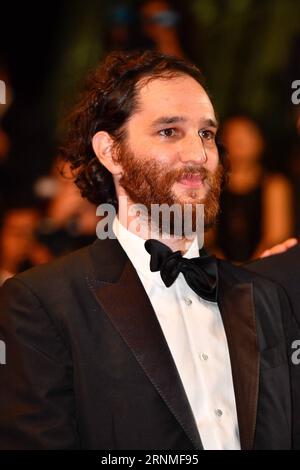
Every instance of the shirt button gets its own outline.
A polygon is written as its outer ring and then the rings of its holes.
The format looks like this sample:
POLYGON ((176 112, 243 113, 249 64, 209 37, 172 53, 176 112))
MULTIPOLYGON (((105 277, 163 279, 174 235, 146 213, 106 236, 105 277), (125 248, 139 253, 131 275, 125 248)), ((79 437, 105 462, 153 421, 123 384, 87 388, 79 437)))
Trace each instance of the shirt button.
POLYGON ((192 300, 188 298, 184 298, 184 301, 188 307, 189 306, 192 304, 192 300))
POLYGON ((224 414, 223 413, 221 409, 215 409, 215 411, 214 411, 216 416, 219 417, 220 417, 224 414))
POLYGON ((202 352, 200 356, 203 361, 207 361, 208 359, 208 355, 204 353, 203 354, 202 352))

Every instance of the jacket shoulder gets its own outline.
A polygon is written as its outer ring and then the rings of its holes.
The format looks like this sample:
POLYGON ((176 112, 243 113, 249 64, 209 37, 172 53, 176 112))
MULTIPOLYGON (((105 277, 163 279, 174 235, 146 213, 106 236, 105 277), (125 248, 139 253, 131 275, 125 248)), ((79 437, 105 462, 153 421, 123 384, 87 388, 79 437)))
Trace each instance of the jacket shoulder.
POLYGON ((262 274, 248 269, 247 266, 238 266, 231 263, 227 261, 222 260, 218 260, 219 271, 220 277, 234 284, 237 283, 252 283, 256 286, 266 287, 274 287, 278 285, 273 281, 267 278, 262 274))
POLYGON ((245 266, 247 270, 261 274, 289 287, 294 284, 298 286, 298 281, 300 274, 300 243, 294 247, 282 253, 260 259, 255 260, 245 266))
POLYGON ((108 280, 118 274, 126 260, 126 256, 121 247, 116 240, 101 240, 97 239, 92 244, 68 254, 60 257, 48 263, 41 265, 35 267, 18 274, 12 278, 7 280, 4 285, 17 282, 24 285, 38 295, 50 297, 52 293, 63 295, 79 290, 86 289, 87 285, 93 284, 96 280, 108 280))
POLYGON ((33 267, 14 276, 13 278, 22 282, 28 285, 40 285, 44 283, 48 284, 53 282, 55 283, 65 277, 75 280, 79 273, 82 277, 82 275, 86 274, 91 270, 91 266, 89 253, 90 249, 90 245, 68 254, 61 256, 50 262, 33 267))

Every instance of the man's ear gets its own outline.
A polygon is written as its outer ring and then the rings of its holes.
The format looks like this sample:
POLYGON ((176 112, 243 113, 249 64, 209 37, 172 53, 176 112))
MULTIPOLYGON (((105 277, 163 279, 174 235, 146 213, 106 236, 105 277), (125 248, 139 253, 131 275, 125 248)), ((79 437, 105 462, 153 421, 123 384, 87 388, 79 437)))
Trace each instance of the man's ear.
POLYGON ((99 131, 94 135, 92 139, 92 143, 93 149, 100 163, 104 165, 112 175, 116 176, 122 173, 122 168, 120 164, 116 162, 116 160, 114 157, 114 141, 108 132, 103 131, 99 131))

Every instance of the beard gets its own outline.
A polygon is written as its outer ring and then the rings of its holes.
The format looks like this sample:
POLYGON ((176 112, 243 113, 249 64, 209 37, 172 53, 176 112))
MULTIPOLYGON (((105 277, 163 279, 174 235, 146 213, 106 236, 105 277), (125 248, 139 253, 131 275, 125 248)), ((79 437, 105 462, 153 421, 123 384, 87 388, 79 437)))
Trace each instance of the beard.
POLYGON ((202 230, 205 231, 212 227, 216 222, 219 209, 219 199, 225 175, 225 169, 220 162, 215 171, 211 172, 204 167, 199 165, 187 165, 181 168, 170 170, 169 166, 155 160, 146 160, 138 157, 130 150, 126 144, 123 143, 118 146, 117 153, 117 160, 122 165, 123 173, 119 182, 133 203, 140 205, 145 206, 147 210, 147 222, 150 222, 148 215, 151 211, 154 204, 159 206, 164 205, 176 207, 174 211, 170 213, 169 223, 165 224, 160 213, 157 228, 160 234, 165 233, 169 235, 178 235, 178 221, 180 226, 179 233, 186 235, 186 226, 184 227, 182 215, 188 203, 191 210, 191 224, 190 229, 194 234, 199 228, 198 209, 200 204, 204 206, 204 220, 202 219, 202 230), (202 179, 201 189, 205 187, 206 193, 204 196, 200 196, 197 188, 186 188, 184 194, 176 195, 173 189, 174 184, 180 182, 180 180, 191 175, 196 175, 202 179))

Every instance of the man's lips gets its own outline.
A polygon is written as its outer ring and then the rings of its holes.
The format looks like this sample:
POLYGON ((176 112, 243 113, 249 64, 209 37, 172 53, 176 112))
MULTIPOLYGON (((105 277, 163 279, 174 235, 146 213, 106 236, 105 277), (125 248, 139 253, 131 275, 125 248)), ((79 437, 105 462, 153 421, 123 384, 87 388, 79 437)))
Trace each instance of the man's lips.
POLYGON ((203 179, 200 175, 194 174, 190 174, 192 175, 186 175, 179 179, 178 182, 183 185, 186 186, 194 188, 198 187, 203 185, 203 179))

